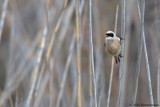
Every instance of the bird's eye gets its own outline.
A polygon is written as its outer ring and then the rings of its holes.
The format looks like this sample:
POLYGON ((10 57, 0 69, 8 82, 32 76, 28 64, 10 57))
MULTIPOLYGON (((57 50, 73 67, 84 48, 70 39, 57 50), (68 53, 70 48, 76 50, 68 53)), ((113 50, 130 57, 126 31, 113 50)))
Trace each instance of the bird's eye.
POLYGON ((112 38, 114 36, 112 32, 110 35, 112 38))
POLYGON ((106 36, 110 37, 114 37, 114 34, 112 33, 107 33, 106 36))

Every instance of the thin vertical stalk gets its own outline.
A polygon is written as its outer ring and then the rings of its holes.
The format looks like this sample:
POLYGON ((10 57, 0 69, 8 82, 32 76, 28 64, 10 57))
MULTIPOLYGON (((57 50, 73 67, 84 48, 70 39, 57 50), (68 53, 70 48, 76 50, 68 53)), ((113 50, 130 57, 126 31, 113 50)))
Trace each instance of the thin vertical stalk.
MULTIPOLYGON (((138 57, 136 71, 136 78, 135 89, 133 101, 133 104, 136 104, 136 100, 138 87, 139 76, 141 64, 139 63, 141 63, 142 49, 143 44, 142 43, 142 35, 141 37, 142 33, 140 36, 139 42, 139 46, 138 50, 139 48, 138 53, 138 57)), ((140 17, 140 9, 138 0, 137 1, 137 3, 139 15, 140 17)), ((142 26, 142 24, 140 25, 142 26)), ((142 28, 143 27, 141 27, 141 28, 142 28)), ((142 32, 142 29, 141 30, 142 32)))
POLYGON ((2 11, 0 19, 0 40, 1 42, 2 33, 3 29, 6 16, 8 4, 9 0, 4 0, 2 7, 2 11))
MULTIPOLYGON (((49 67, 50 65, 49 70, 49 74, 50 72, 49 77, 49 87, 50 97, 49 95, 50 99, 50 106, 48 107, 52 107, 54 104, 52 103, 54 103, 53 99, 54 93, 54 81, 53 83, 54 79, 54 73, 53 75, 54 67, 54 63, 56 62, 53 62, 52 57, 49 61, 50 64, 49 67)), ((44 66, 46 66, 45 64, 44 66)), ((54 34, 54 36, 55 36, 55 35, 54 34)), ((50 55, 49 54, 49 56, 50 56, 50 55)), ((44 73, 44 70, 43 71, 44 73)))
POLYGON ((117 4, 116 12, 115 25, 114 31, 116 35, 117 29, 118 17, 119 6, 117 4))
POLYGON ((35 90, 35 96, 40 88, 41 82, 43 79, 43 77, 42 79, 45 69, 45 64, 43 64, 40 71, 38 81, 37 79, 37 84, 35 90))
MULTIPOLYGON (((90 107, 94 106, 93 105, 93 88, 91 87, 93 87, 92 74, 91 61, 89 64, 89 79, 90 77, 89 81, 90 87, 89 86, 90 90, 89 88, 90 96, 90 107)), ((91 59, 91 58, 90 57, 90 59, 91 59)))
POLYGON ((113 55, 112 57, 112 64, 111 62, 112 66, 111 64, 111 70, 109 83, 108 96, 107 103, 107 107, 111 107, 109 106, 110 102, 110 98, 112 85, 113 76, 114 68, 114 63, 115 61, 113 55))
MULTIPOLYGON (((160 56, 159 51, 160 53, 159 41, 158 43, 159 39, 158 37, 157 41, 158 51, 158 64, 157 77, 157 103, 160 104, 160 56)), ((155 15, 156 13, 155 18, 155 22, 156 34, 158 35, 159 34, 157 20, 158 22, 157 9, 157 0, 155 0, 155 15)))
MULTIPOLYGON (((107 103, 107 107, 109 107, 110 101, 111 87, 112 89, 111 85, 112 86, 113 75, 114 69, 114 63, 115 61, 113 55, 112 57, 112 61, 111 70, 109 83, 108 96, 107 103)), ((116 11, 115 24, 115 28, 114 29, 116 35, 117 28, 118 14, 118 9, 119 9, 117 5, 116 11)))
POLYGON ((96 78, 94 68, 94 60, 93 45, 93 40, 92 36, 93 38, 92 31, 92 0, 89 0, 89 36, 90 34, 89 38, 90 36, 89 40, 90 54, 90 66, 92 73, 92 79, 94 86, 93 84, 94 98, 95 107, 97 107, 97 96, 96 85, 96 81, 95 76, 96 78))
POLYGON ((152 87, 151 83, 152 85, 151 80, 150 69, 149 65, 148 56, 146 45, 145 37, 144 28, 144 19, 145 5, 145 0, 143 0, 142 3, 141 19, 142 28, 142 32, 141 30, 142 34, 143 44, 144 48, 145 60, 147 72, 148 82, 149 88, 150 102, 152 105, 154 104, 152 91, 152 87))
POLYGON ((71 73, 72 71, 71 75, 73 82, 72 80, 73 84, 72 82, 73 86, 73 90, 72 99, 70 107, 75 107, 76 103, 77 93, 77 72, 75 72, 76 70, 76 62, 75 64, 76 60, 75 55, 74 53, 73 56, 71 64, 71 73))
MULTIPOLYGON (((99 75, 102 74, 104 70, 102 66, 103 61, 101 60, 103 60, 102 49, 105 48, 101 46, 103 46, 101 42, 102 42, 100 37, 98 36, 97 35, 101 35, 100 29, 101 31, 101 26, 99 22, 100 19, 99 18, 100 14, 99 16, 99 9, 97 4, 98 2, 97 0, 93 0, 93 8, 94 6, 93 10, 94 12, 93 17, 93 21, 95 24, 93 28, 94 29, 96 30, 94 31, 93 35, 96 35, 95 38, 95 43, 96 41, 95 48, 95 61, 96 59, 95 66, 96 80, 97 90, 97 94, 99 97, 98 92, 99 92, 98 88, 98 84, 100 86, 101 83, 99 83, 101 78, 104 78, 99 75)), ((99 102, 98 100, 97 104, 99 102)))
MULTIPOLYGON (((102 89, 103 91, 102 87, 100 88, 98 88, 99 86, 104 85, 103 82, 104 76, 103 74, 104 68, 102 67, 103 63, 103 58, 104 60, 103 56, 102 51, 104 47, 101 46, 103 46, 102 43, 100 36, 97 35, 101 35, 100 28, 101 30, 101 26, 99 22, 100 22, 99 19, 100 21, 99 16, 100 16, 99 13, 99 9, 97 3, 100 1, 94 0, 93 1, 93 7, 95 7, 91 10, 94 11, 93 18, 93 20, 94 24, 93 29, 96 29, 93 32, 93 38, 95 35, 95 46, 94 44, 95 48, 94 46, 95 52, 95 73, 96 77, 97 93, 97 103, 98 107, 99 107, 100 99, 98 96, 100 96, 102 89)), ((90 107, 92 107, 92 104, 93 100, 91 95, 91 91, 90 94, 90 107)), ((90 78, 91 80, 89 81, 92 81, 92 77, 90 74, 90 78)), ((92 91, 91 88, 90 90, 92 91)))
POLYGON ((81 98, 81 62, 80 58, 81 56, 80 51, 81 53, 80 46, 80 26, 79 22, 80 24, 79 16, 80 18, 79 13, 79 0, 76 0, 75 4, 76 2, 75 6, 76 14, 76 35, 77 49, 77 71, 78 75, 77 86, 77 95, 78 99, 77 97, 78 103, 78 107, 82 107, 81 98))
POLYGON ((76 100, 77 94, 77 81, 74 86, 72 99, 71 107, 75 107, 76 100))
POLYGON ((157 103, 160 104, 160 55, 158 55, 158 67, 157 80, 157 103))
POLYGON ((158 55, 158 68, 157 81, 157 103, 160 104, 160 55, 158 55))
MULTIPOLYGON (((123 79, 124 67, 125 66, 124 63, 124 58, 123 56, 121 59, 119 71, 119 81, 118 92, 117 90, 118 94, 117 103, 117 107, 119 107, 121 95, 121 91, 122 83, 123 82, 122 79, 123 79)), ((126 1, 125 0, 121 0, 122 9, 121 7, 122 10, 121 13, 122 11, 121 20, 121 36, 124 40, 125 39, 125 35, 126 25, 125 27, 126 21, 126 1)), ((123 55, 124 56, 125 50, 125 42, 122 42, 121 45, 121 52, 123 55)))

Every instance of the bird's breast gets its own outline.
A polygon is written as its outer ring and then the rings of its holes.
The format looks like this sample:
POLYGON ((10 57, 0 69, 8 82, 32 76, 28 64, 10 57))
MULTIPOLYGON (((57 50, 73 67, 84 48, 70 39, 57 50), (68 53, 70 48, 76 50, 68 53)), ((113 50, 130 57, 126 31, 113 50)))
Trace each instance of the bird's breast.
POLYGON ((106 41, 106 51, 112 55, 117 55, 120 51, 120 42, 117 40, 110 40, 106 41))

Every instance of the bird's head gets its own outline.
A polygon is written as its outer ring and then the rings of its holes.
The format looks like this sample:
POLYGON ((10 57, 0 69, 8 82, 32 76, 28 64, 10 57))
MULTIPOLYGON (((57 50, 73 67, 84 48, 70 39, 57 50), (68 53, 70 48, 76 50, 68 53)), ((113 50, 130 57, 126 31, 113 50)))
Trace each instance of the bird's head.
POLYGON ((116 36, 114 32, 112 31, 107 31, 106 34, 106 38, 112 38, 116 36))

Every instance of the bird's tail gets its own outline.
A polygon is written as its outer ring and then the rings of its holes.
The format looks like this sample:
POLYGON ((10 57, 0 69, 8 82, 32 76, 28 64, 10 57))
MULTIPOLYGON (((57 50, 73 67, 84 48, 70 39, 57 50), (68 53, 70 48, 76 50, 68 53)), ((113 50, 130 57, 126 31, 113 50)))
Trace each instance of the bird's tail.
POLYGON ((119 54, 115 56, 116 65, 118 63, 120 63, 120 58, 123 57, 121 54, 119 54))

